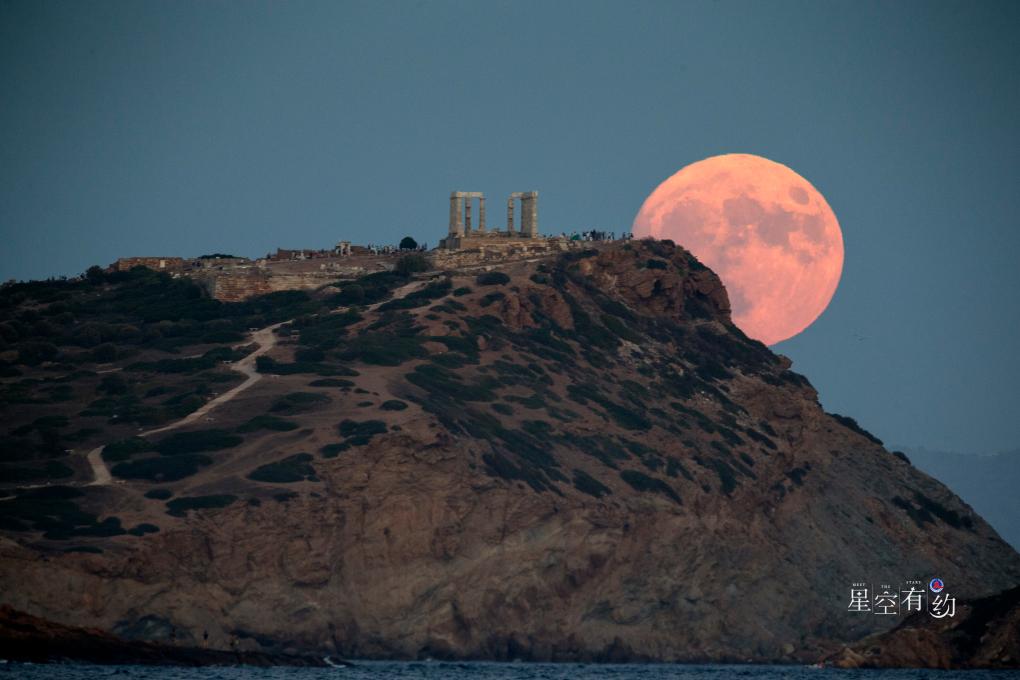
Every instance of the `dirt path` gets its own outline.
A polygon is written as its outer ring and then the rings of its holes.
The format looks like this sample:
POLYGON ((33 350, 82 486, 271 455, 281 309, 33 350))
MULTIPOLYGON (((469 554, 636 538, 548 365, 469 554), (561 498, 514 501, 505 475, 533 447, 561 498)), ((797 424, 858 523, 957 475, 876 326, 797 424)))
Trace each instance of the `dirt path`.
POLYGON ((259 330, 252 333, 252 341, 258 345, 257 349, 245 357, 231 364, 231 369, 243 373, 247 378, 240 384, 209 401, 195 411, 180 420, 165 426, 142 432, 137 436, 144 437, 179 428, 198 421, 212 410, 229 401, 261 380, 262 376, 256 369, 256 360, 275 346, 276 342, 275 330, 290 321, 284 321, 259 330))
MULTIPOLYGON (((240 384, 206 403, 198 409, 180 420, 165 426, 139 433, 141 437, 168 431, 190 424, 200 419, 212 410, 229 401, 258 382, 263 377, 256 369, 256 359, 276 345, 275 330, 289 321, 284 321, 254 332, 251 338, 258 346, 256 350, 240 360, 232 364, 231 368, 244 374, 247 378, 240 384)), ((112 477, 102 456, 105 445, 96 448, 88 453, 87 458, 93 473, 93 481, 86 485, 106 485, 111 483, 112 477)))
POLYGON ((102 455, 105 445, 96 448, 90 451, 87 456, 87 460, 92 469, 93 475, 93 480, 87 484, 87 486, 98 485, 107 485, 111 483, 112 477, 103 459, 102 455))
MULTIPOLYGON (((246 378, 243 382, 206 403, 198 409, 180 420, 164 426, 139 433, 137 436, 144 437, 173 430, 196 422, 218 407, 228 402, 258 382, 263 376, 256 370, 256 360, 275 346, 277 339, 275 333, 276 329, 290 322, 289 320, 263 328, 252 333, 251 340, 258 345, 257 349, 242 359, 231 364, 231 368, 244 374, 246 378)), ((113 481, 102 455, 105 445, 91 450, 86 456, 93 473, 93 480, 86 485, 108 485, 113 481)), ((367 307, 366 311, 373 311, 385 302, 403 297, 427 284, 423 281, 415 281, 394 290, 392 296, 386 300, 367 307)), ((348 307, 336 308, 333 313, 344 312, 348 307)))

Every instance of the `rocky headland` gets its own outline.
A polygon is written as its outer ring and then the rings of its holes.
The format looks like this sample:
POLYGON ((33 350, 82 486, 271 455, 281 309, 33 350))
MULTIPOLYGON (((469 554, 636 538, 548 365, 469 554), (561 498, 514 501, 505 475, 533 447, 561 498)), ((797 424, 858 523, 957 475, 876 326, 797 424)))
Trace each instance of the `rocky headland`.
POLYGON ((634 241, 471 270, 382 272, 310 292, 276 293, 237 304, 208 300, 194 284, 137 269, 82 282, 19 284, 0 293, 4 487, 0 492, 0 590, 3 604, 62 625, 95 627, 124 639, 214 648, 258 653, 400 658, 814 662, 865 636, 886 632, 904 619, 848 613, 849 586, 858 581, 943 578, 962 605, 1020 584, 1020 556, 948 488, 887 450, 851 418, 825 413, 807 377, 731 324, 727 294, 717 276, 671 242, 634 241), (258 381, 184 425, 174 424, 243 381, 229 366, 259 350, 258 381), (96 448, 113 481, 101 484, 86 454, 96 448), (273 347, 256 347, 250 331, 276 325, 273 347))

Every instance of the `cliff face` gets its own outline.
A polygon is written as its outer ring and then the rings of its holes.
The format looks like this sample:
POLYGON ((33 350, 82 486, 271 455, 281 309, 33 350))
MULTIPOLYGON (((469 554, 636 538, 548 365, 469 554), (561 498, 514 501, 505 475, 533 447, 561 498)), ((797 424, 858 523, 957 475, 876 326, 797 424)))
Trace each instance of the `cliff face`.
POLYGON ((831 656, 825 663, 843 668, 917 667, 946 669, 959 668, 984 668, 1003 669, 1020 667, 1020 647, 1020 586, 1010 590, 963 604, 952 618, 935 619, 926 613, 915 613, 891 631, 871 636, 831 656))
MULTIPOLYGON (((240 432, 235 443, 200 450, 209 463, 173 482, 133 479, 82 489, 81 508, 160 529, 147 535, 76 539, 76 544, 102 553, 60 552, 68 545, 26 530, 5 530, 0 549, 0 590, 7 605, 65 623, 96 625, 126 637, 190 642, 208 630, 210 644, 277 651, 316 650, 348 656, 523 658, 527 659, 814 660, 850 641, 895 625, 897 618, 847 613, 850 583, 942 577, 962 601, 1020 583, 1020 557, 948 489, 889 452, 850 420, 825 414, 810 383, 766 347, 743 336, 730 322, 727 294, 716 276, 670 242, 634 242, 537 262, 516 262, 499 272, 460 274, 401 288, 398 299, 353 313, 304 317, 295 322, 261 368, 275 373, 191 428, 240 432)), ((173 447, 157 434, 150 438, 163 455, 173 447)))

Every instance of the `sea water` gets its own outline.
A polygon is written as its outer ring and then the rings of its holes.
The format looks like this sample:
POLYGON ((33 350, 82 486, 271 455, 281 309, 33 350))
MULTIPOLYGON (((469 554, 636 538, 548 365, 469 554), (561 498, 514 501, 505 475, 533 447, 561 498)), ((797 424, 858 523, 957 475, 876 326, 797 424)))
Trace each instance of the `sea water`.
POLYGON ((801 666, 629 664, 464 663, 450 662, 357 662, 353 667, 333 668, 176 667, 33 664, 0 663, 0 678, 16 678, 20 680, 90 680, 100 678, 170 680, 374 680, 396 679, 463 680, 649 680, 724 680, 731 678, 746 680, 808 680, 824 678, 875 680, 923 679, 944 680, 966 680, 1020 678, 1019 671, 855 670, 819 669, 801 666))

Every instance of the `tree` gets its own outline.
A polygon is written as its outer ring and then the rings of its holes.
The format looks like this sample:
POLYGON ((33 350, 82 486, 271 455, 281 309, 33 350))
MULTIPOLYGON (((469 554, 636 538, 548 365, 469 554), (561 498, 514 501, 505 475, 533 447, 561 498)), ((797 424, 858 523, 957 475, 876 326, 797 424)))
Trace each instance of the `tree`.
POLYGON ((405 277, 417 272, 429 271, 429 263, 425 256, 418 253, 403 255, 397 262, 395 268, 397 273, 405 277))
POLYGON ((418 246, 416 240, 409 236, 405 236, 399 243, 399 250, 417 250, 418 246))
POLYGON ((97 265, 93 265, 86 270, 85 277, 91 283, 95 285, 103 283, 105 279, 105 274, 102 268, 97 265))

